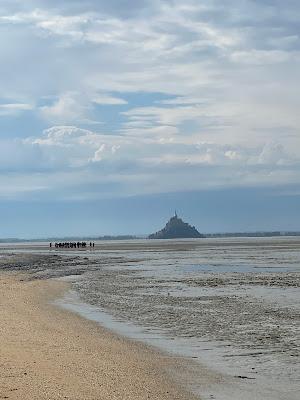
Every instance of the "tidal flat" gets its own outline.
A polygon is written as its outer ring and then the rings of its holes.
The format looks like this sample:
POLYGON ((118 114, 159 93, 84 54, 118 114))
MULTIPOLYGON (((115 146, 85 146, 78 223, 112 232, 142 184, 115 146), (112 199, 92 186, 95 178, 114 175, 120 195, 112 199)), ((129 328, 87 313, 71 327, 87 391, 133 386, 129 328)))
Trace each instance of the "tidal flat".
POLYGON ((7 245, 1 247, 0 268, 4 270, 25 272, 27 280, 46 279, 61 279, 71 282, 71 290, 58 302, 61 306, 97 321, 102 325, 132 339, 145 342, 171 354, 190 360, 193 370, 182 375, 192 391, 203 399, 267 399, 295 400, 299 398, 300 386, 299 350, 300 346, 299 322, 300 318, 300 237, 286 238, 246 238, 150 241, 146 240, 111 242, 97 242, 94 250, 49 250, 43 244, 7 245), (204 366, 221 378, 207 382, 201 381, 201 368, 197 374, 197 365, 204 366))

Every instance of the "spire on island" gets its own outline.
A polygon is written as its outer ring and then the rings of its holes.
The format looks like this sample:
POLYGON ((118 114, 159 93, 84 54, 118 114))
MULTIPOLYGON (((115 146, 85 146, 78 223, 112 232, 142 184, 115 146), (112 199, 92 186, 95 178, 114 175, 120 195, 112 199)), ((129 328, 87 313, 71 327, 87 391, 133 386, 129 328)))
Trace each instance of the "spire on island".
POLYGON ((199 233, 195 227, 190 225, 182 220, 182 219, 178 217, 176 209, 174 215, 167 223, 164 228, 157 232, 148 236, 149 239, 156 239, 189 238, 200 238, 205 237, 200 233, 199 233))

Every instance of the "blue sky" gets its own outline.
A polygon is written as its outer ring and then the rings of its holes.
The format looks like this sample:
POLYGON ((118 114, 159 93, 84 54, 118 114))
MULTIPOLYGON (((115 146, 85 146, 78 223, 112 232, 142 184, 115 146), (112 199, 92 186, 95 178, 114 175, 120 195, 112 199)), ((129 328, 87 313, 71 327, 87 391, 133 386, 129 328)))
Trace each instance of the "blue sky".
POLYGON ((0 190, 1 236, 41 236, 65 234, 146 233, 160 227, 175 207, 189 220, 205 231, 299 229, 300 179, 299 87, 300 61, 299 27, 300 5, 298 1, 256 0, 202 0, 139 0, 87 1, 1 0, 0 5, 0 190), (236 213, 231 214, 232 203, 236 213))

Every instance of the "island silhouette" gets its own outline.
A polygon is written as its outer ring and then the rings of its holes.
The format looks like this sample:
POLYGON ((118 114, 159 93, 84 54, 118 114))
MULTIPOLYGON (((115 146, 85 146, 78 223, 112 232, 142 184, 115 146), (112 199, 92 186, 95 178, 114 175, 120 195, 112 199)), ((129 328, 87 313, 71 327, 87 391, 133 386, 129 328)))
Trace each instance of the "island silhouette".
POLYGON ((178 217, 176 210, 175 213, 166 224, 164 228, 155 233, 148 236, 149 239, 163 239, 186 238, 202 238, 205 236, 198 232, 198 231, 195 227, 190 225, 182 220, 182 219, 178 217))

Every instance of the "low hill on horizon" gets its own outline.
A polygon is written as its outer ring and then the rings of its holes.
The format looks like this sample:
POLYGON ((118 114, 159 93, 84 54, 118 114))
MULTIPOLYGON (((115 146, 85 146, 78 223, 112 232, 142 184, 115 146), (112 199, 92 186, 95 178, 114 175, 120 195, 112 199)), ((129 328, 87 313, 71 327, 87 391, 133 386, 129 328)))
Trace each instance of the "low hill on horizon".
POLYGON ((164 228, 159 231, 148 236, 149 239, 162 239, 185 238, 202 238, 206 236, 200 234, 196 228, 183 221, 182 219, 178 217, 176 213, 167 223, 164 228))

